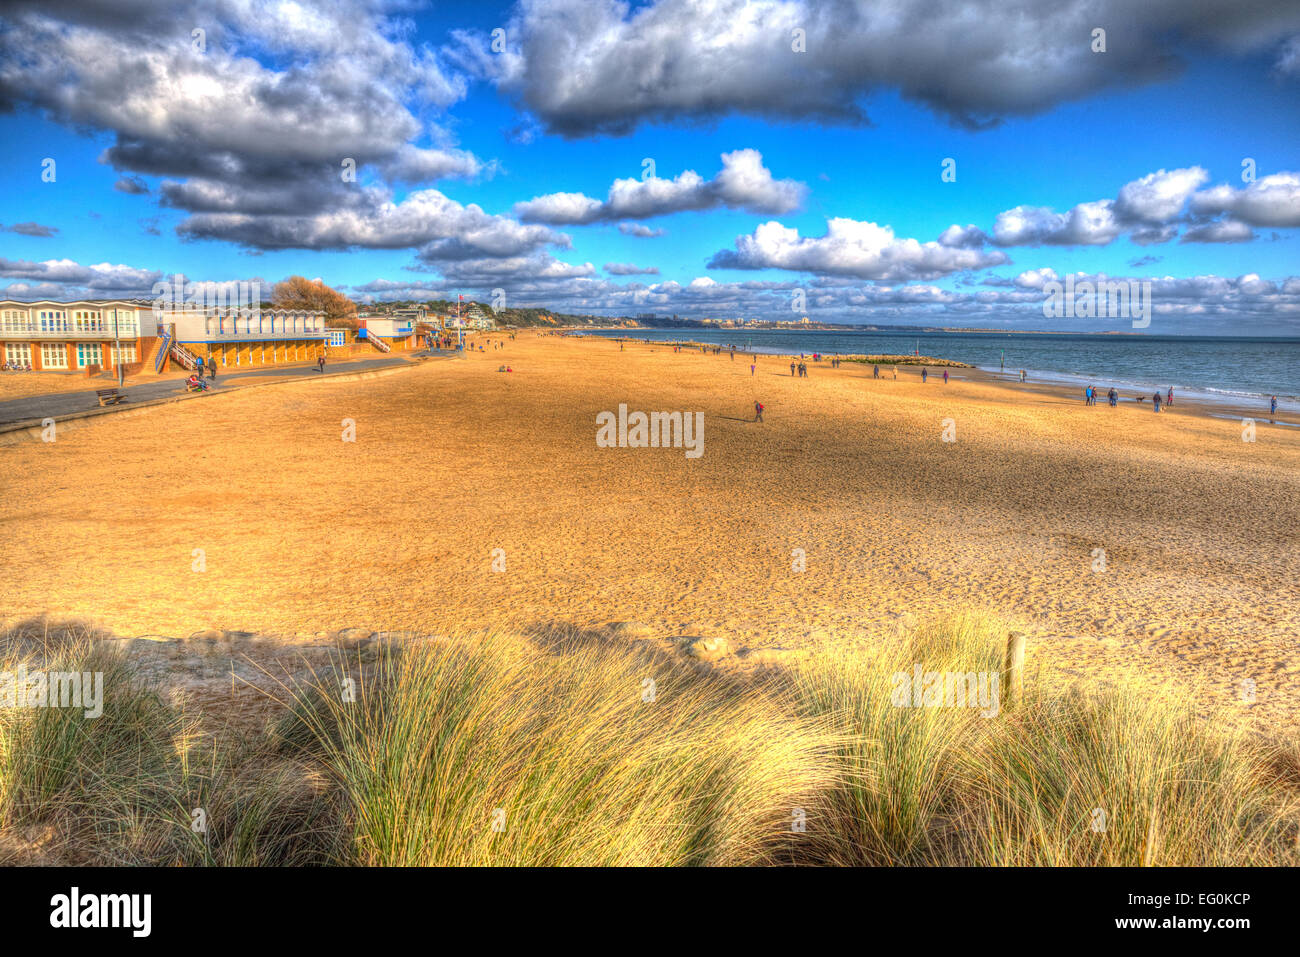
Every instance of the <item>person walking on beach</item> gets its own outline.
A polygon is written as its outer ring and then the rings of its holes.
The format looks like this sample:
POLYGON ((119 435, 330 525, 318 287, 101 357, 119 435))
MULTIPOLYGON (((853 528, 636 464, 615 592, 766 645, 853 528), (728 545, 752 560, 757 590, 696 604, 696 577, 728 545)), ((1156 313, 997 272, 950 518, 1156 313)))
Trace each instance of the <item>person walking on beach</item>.
POLYGON ((897 382, 897 367, 896 364, 893 368, 893 380, 897 382))
POLYGON ((1085 387, 1085 405, 1091 405, 1091 387, 1085 387))
POLYGON ((922 382, 925 383, 928 378, 928 370, 923 367, 921 375, 922 382))
POLYGON ((324 374, 323 373, 326 362, 326 358, 323 354, 318 357, 317 365, 318 365, 318 373, 324 374))
POLYGON ((873 366, 873 379, 879 379, 879 368, 878 364, 873 366))
POLYGON ((763 422, 763 415, 764 407, 761 403, 756 401, 755 404, 755 422, 763 422))
POLYGON ((754 376, 755 372, 756 365, 753 363, 751 363, 751 376, 754 376))
POLYGON ((1116 407, 1118 398, 1116 390, 1112 387, 1108 392, 1108 402, 1111 407, 1116 407))
POLYGON ((792 360, 790 364, 791 376, 795 378, 796 372, 796 363, 792 360))
POLYGON ((1174 394, 1171 386, 1168 390, 1166 401, 1166 407, 1172 406, 1174 399, 1174 394))
POLYGON ((943 372, 943 380, 946 385, 949 380, 949 375, 946 369, 943 372))
POLYGON ((1160 410, 1161 399, 1162 399, 1161 395, 1158 391, 1153 394, 1153 402, 1154 410, 1157 414, 1160 410))
POLYGON ((1271 397, 1270 404, 1270 415, 1275 417, 1277 409, 1277 398, 1275 395, 1271 397))
POLYGON ((1023 368, 1020 372, 1020 382, 1023 384, 1026 380, 1026 373, 1023 368))

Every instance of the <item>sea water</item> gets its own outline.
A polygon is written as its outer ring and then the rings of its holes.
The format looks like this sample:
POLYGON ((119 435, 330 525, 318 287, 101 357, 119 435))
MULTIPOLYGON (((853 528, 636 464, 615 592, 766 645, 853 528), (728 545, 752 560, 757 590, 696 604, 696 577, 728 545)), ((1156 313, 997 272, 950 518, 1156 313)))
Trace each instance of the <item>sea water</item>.
POLYGON ((1065 334, 1013 334, 972 332, 758 329, 620 329, 592 330, 594 335, 664 341, 691 341, 730 345, 758 353, 781 354, 910 354, 919 349, 920 354, 959 361, 996 373, 1003 370, 1013 378, 1024 368, 1030 380, 1097 386, 1103 391, 1111 387, 1142 392, 1166 391, 1239 405, 1266 404, 1270 395, 1277 395, 1280 409, 1300 409, 1300 337, 1243 337, 1065 334))

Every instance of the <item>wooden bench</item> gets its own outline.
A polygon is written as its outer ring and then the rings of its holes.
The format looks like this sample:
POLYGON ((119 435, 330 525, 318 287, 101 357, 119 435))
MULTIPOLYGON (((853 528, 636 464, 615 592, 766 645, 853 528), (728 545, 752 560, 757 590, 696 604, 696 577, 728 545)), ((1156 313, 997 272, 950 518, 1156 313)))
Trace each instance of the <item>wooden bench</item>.
POLYGON ((115 388, 96 391, 100 407, 115 404, 122 401, 125 397, 115 388))

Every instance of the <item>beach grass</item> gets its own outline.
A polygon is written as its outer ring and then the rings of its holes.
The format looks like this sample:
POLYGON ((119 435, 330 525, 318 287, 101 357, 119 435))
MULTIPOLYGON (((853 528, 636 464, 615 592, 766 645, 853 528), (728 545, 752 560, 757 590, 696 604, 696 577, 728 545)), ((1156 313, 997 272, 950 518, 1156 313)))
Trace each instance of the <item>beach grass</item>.
POLYGON ((302 693, 281 734, 289 741, 308 738, 351 806, 355 860, 368 865, 722 865, 764 863, 779 859, 797 812, 834 779, 829 741, 814 724, 791 714, 766 692, 692 670, 663 656, 575 636, 549 635, 538 641, 500 635, 423 645, 383 657, 355 681, 355 703, 344 699, 341 680, 327 679, 302 693))
POLYGON ((0 836, 0 856, 8 858, 14 847, 25 847, 39 857, 47 851, 60 863, 138 864, 168 859, 180 845, 179 819, 172 809, 185 787, 186 764, 193 741, 193 727, 185 713, 172 707, 117 654, 84 638, 61 636, 59 645, 38 658, 9 652, 4 657, 2 671, 13 672, 24 662, 31 669, 103 674, 103 714, 96 717, 77 707, 0 707, 0 836))
POLYGON ((333 668, 284 686, 284 712, 264 733, 217 737, 201 734, 191 712, 160 694, 121 653, 80 638, 36 653, 7 645, 3 665, 104 672, 104 713, 95 719, 73 708, 0 709, 0 859, 8 863, 256 865, 1084 865, 1294 865, 1300 807, 1296 752, 1196 713, 1196 690, 1113 679, 1049 682, 1031 668, 1021 699, 918 706, 899 691, 916 672, 997 675, 1008 629, 996 617, 974 612, 930 618, 852 655, 827 653, 759 676, 728 675, 653 646, 576 630, 474 632, 339 652, 333 668))
POLYGON ((1055 682, 1031 675, 1021 701, 1003 701, 995 717, 978 707, 900 707, 890 701, 897 676, 912 673, 998 673, 1008 629, 994 618, 971 613, 932 619, 869 655, 816 661, 798 673, 794 686, 805 713, 832 718, 842 741, 843 783, 832 794, 833 860, 848 864, 920 864, 1109 866, 1295 864, 1300 811, 1286 747, 1248 736, 1234 723, 1197 714, 1197 689, 1127 680, 1055 682))

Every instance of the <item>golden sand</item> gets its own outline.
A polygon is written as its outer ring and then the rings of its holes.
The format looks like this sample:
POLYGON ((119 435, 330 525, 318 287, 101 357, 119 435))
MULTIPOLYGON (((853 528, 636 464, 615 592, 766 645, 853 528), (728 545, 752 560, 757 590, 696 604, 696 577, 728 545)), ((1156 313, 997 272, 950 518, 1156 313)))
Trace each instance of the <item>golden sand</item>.
POLYGON ((704 633, 761 654, 731 659, 731 667, 827 644, 869 642, 905 618, 975 604, 1018 622, 1032 633, 1034 657, 1074 671, 1131 670, 1203 680, 1209 700, 1271 726, 1300 726, 1300 609, 1296 589, 1300 493, 1300 430, 1259 425, 1256 443, 1243 443, 1241 425, 1180 408, 1156 416, 1148 406, 1090 407, 1055 390, 994 383, 972 369, 922 384, 914 367, 873 380, 870 366, 813 364, 808 379, 791 378, 787 360, 761 357, 751 377, 748 358, 525 334, 502 350, 420 365, 384 378, 287 384, 104 418, 47 443, 0 447, 0 616, 82 616, 125 635, 185 635, 205 627, 306 636, 347 626, 402 629, 437 619, 467 624, 637 621, 659 637, 704 633), (692 460, 680 449, 597 448, 596 415, 627 408, 704 412, 704 454, 692 460), (356 442, 341 441, 346 419, 356 422, 356 442), (755 399, 766 404, 765 423, 752 422, 755 399), (494 549, 504 549, 505 572, 493 572, 494 549), (793 571, 797 548, 806 554, 806 571, 793 571), (947 418, 957 441, 941 441, 947 418))

